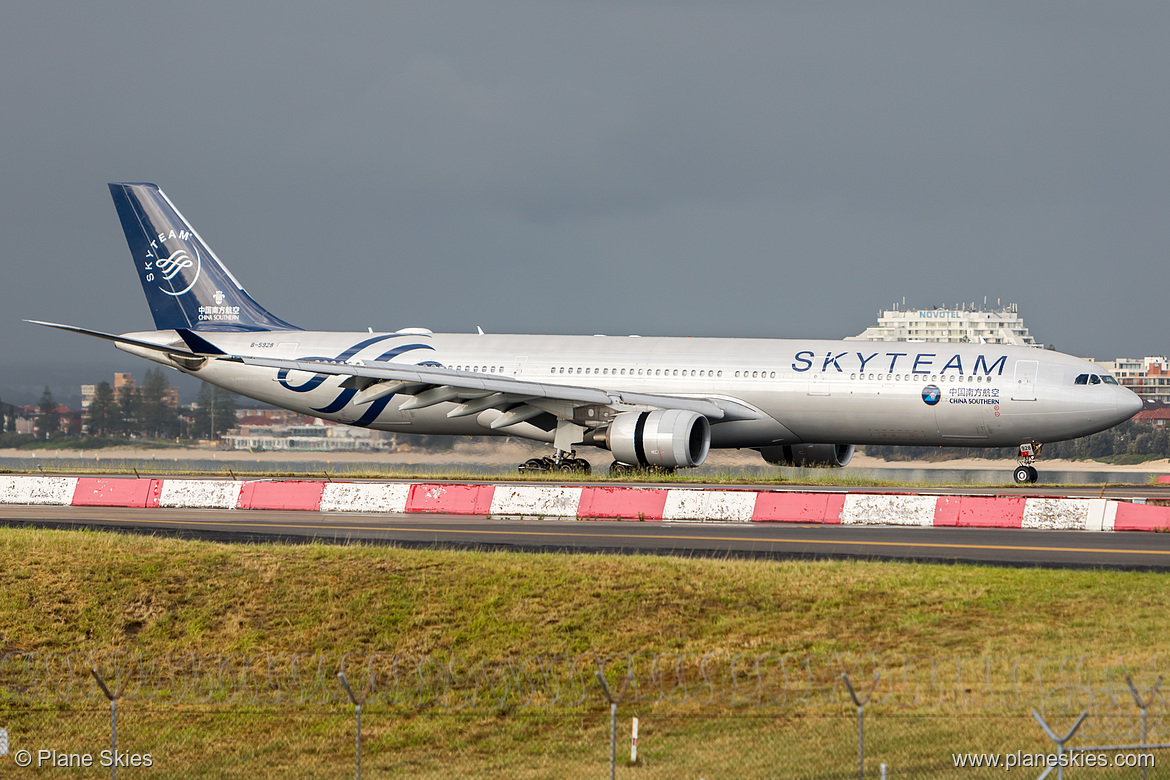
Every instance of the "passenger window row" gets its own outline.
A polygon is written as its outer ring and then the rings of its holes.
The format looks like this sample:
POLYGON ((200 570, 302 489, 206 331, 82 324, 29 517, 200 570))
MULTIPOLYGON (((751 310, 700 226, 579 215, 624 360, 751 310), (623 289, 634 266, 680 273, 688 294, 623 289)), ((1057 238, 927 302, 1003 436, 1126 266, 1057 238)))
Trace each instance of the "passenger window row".
POLYGON ((622 376, 673 376, 710 378, 715 377, 722 377, 723 372, 715 370, 692 370, 664 369, 647 369, 641 368, 636 369, 617 368, 563 367, 552 366, 549 374, 572 374, 622 376))
POLYGON ((874 374, 851 374, 850 379, 886 381, 916 381, 972 383, 989 383, 993 380, 990 375, 926 374, 874 374))

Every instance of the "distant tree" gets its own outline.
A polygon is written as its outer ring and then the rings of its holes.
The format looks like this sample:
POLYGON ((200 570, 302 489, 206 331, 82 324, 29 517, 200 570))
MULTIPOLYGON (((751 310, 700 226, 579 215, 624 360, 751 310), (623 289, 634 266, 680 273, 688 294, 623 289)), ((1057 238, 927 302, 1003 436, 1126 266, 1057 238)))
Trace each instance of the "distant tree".
POLYGON ((170 385, 162 369, 147 369, 141 393, 141 399, 139 411, 139 429, 143 435, 158 438, 171 438, 178 434, 178 410, 168 403, 167 395, 170 385))
POLYGON ((13 433, 17 433, 17 419, 16 406, 12 404, 9 408, 8 424, 7 431, 13 433))
POLYGON ((105 380, 96 385, 93 398, 87 410, 86 421, 90 435, 97 436, 108 436, 118 428, 120 420, 118 405, 111 385, 105 380))
POLYGON ((139 422, 139 416, 141 393, 139 387, 121 387, 117 394, 118 406, 118 415, 116 429, 120 435, 127 436, 141 433, 139 422))
POLYGON ((57 404, 49 387, 45 386, 43 393, 38 403, 38 414, 36 420, 36 426, 38 434, 41 438, 47 438, 58 431, 60 422, 59 415, 56 410, 57 404))
POLYGON ((193 417, 191 434, 193 438, 215 439, 237 425, 236 406, 233 394, 219 387, 204 382, 199 392, 193 417))

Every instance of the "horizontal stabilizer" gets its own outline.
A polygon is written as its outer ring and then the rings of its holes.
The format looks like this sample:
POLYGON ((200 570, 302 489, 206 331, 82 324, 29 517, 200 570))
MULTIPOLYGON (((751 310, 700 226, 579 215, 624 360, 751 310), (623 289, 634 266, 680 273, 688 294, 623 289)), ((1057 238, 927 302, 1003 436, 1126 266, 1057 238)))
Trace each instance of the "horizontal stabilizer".
MULTIPOLYGON (((65 331, 77 333, 118 343, 185 357, 205 357, 180 346, 182 341, 163 344, 68 325, 32 320, 23 320, 28 323, 41 325, 65 331)), ((225 354, 221 352, 217 354, 225 354)))

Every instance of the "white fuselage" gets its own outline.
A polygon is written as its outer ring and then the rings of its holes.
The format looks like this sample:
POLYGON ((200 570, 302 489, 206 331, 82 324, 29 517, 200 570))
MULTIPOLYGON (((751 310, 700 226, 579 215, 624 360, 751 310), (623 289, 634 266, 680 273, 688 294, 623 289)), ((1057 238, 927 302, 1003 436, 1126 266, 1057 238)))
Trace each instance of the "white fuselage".
MULTIPOLYGON (((1140 398, 1114 383, 1075 384, 1077 376, 1103 373, 1090 362, 1052 351, 1031 348, 964 344, 760 339, 444 334, 412 330, 389 333, 286 331, 206 333, 220 349, 233 355, 287 359, 319 358, 402 364, 434 363, 446 368, 568 386, 730 401, 752 413, 711 421, 711 447, 764 447, 794 443, 948 445, 1000 447, 1073 438, 1106 429, 1132 416, 1141 406, 1140 398)), ((553 438, 533 428, 494 430, 478 415, 448 418, 451 402, 414 410, 399 409, 409 396, 391 395, 372 403, 356 404, 342 377, 213 361, 189 374, 257 400, 330 420, 382 430, 427 434, 518 435, 549 441, 553 438)), ((127 334, 144 340, 169 343, 178 340, 173 330, 127 334)), ((158 354, 120 344, 122 349, 165 363, 158 354)))

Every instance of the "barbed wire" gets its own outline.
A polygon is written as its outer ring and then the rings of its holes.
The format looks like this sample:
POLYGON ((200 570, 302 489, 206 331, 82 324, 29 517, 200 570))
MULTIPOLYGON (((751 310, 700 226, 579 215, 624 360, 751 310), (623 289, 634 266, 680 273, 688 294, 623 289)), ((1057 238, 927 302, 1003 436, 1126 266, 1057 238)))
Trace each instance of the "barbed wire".
MULTIPOLYGON (((625 686, 623 702, 644 705, 800 708, 847 707, 850 700, 841 675, 865 686, 878 679, 869 705, 908 710, 1015 711, 1032 707, 1049 714, 1089 711, 1104 717, 1129 717, 1138 711, 1125 680, 1128 674, 1139 688, 1149 690, 1157 676, 1166 674, 1166 657, 1113 660, 1088 657, 1024 659, 951 656, 738 654, 644 651, 622 654, 535 655, 474 662, 455 656, 412 656, 378 653, 313 654, 309 653, 214 655, 183 654, 151 656, 132 650, 88 653, 7 653, 0 656, 0 703, 34 705, 94 703, 104 698, 92 677, 91 668, 122 689, 123 700, 160 704, 209 704, 244 707, 345 705, 348 700, 336 677, 342 671, 355 691, 367 694, 367 706, 462 710, 584 707, 601 703, 597 673, 602 674, 613 691, 625 686)), ((1149 709, 1150 717, 1167 718, 1170 710, 1159 691, 1149 709)))

